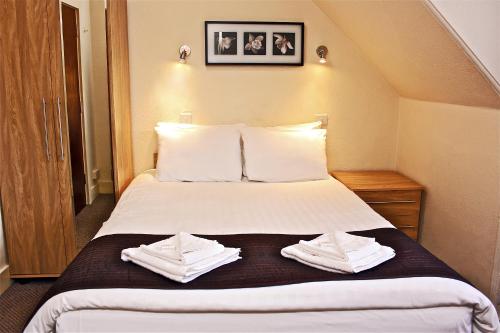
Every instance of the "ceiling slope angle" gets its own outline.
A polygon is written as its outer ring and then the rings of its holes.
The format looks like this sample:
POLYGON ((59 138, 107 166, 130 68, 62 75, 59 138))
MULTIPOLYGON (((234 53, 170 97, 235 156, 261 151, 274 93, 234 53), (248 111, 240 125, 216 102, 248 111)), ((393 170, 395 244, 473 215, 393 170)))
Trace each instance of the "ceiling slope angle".
POLYGON ((441 22, 425 1, 393 1, 385 0, 363 1, 328 0, 313 0, 314 3, 358 45, 368 59, 376 65, 388 81, 396 90, 400 96, 420 100, 472 106, 500 108, 500 95, 492 83, 475 63, 453 34, 441 22))

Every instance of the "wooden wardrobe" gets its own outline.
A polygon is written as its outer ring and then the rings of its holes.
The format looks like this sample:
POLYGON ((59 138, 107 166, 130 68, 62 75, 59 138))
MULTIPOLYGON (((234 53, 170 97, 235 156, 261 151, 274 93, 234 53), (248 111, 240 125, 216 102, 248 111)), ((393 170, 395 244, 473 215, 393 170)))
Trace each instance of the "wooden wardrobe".
POLYGON ((58 1, 13 0, 1 0, 0 26, 1 58, 0 94, 1 154, 1 185, 2 213, 5 232, 11 277, 58 276, 73 258, 76 251, 68 151, 63 80, 58 1))
MULTIPOLYGON (((0 191, 3 224, 7 246, 10 274, 12 278, 58 276, 76 255, 76 247, 67 121, 66 117, 60 19, 60 0, 0 0, 0 191)), ((110 90, 110 100, 116 94, 121 94, 123 99, 129 98, 128 92, 110 90)), ((114 6, 126 6, 126 0, 111 0, 114 6)), ((130 130, 130 123, 120 130, 130 130)), ((114 23, 115 17, 107 17, 114 23)), ((117 114, 118 119, 125 116, 117 114)), ((131 146, 130 141, 123 144, 131 146)), ((121 180, 128 177, 121 175, 121 180)))

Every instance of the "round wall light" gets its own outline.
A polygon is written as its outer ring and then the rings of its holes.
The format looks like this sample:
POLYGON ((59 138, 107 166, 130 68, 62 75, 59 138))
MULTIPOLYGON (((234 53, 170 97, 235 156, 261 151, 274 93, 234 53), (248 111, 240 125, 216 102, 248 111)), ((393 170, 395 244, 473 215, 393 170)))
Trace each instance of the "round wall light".
POLYGON ((191 48, 187 45, 182 45, 179 49, 179 62, 183 64, 187 63, 186 62, 186 58, 191 54, 191 48))
POLYGON ((327 61, 326 57, 328 53, 328 49, 326 46, 322 45, 318 47, 317 46, 316 52, 320 59, 319 58, 319 62, 323 64, 327 62, 327 61))

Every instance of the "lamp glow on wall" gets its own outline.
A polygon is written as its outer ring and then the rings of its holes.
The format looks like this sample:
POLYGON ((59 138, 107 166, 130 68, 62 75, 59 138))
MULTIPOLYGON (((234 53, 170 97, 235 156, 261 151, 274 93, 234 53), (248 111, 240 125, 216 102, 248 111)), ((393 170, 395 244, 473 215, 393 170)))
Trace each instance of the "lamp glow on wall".
POLYGON ((179 49, 179 63, 184 64, 186 63, 186 59, 191 53, 191 48, 187 45, 182 45, 179 49))
POLYGON ((328 53, 328 49, 326 46, 322 45, 318 47, 317 46, 316 52, 320 59, 319 58, 319 62, 322 64, 325 64, 327 61, 326 57, 328 53))

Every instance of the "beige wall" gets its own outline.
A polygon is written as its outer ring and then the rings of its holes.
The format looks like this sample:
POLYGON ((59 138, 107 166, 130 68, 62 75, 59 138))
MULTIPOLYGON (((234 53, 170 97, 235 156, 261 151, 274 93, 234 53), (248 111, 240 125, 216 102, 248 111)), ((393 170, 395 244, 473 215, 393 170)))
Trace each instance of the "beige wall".
POLYGON ((426 187, 425 209, 423 215, 422 244, 432 252, 462 274, 485 293, 491 295, 490 290, 500 212, 500 110, 418 101, 401 98, 399 104, 399 124, 397 169, 417 180, 426 187))
POLYGON ((311 1, 132 1, 128 2, 134 166, 136 174, 153 166, 152 155, 156 148, 156 139, 153 128, 157 121, 177 121, 179 113, 188 110, 193 113, 193 121, 197 123, 222 123, 243 122, 254 125, 264 125, 312 121, 316 113, 329 113, 329 134, 327 148, 330 169, 394 168, 398 96, 382 76, 363 56, 356 45, 340 31, 332 21, 311 1), (204 66, 204 20, 304 21, 305 25, 305 67, 274 67, 204 66), (186 65, 178 64, 178 47, 184 43, 190 45, 193 51, 186 65), (324 43, 330 50, 327 65, 320 65, 314 49, 324 43))

